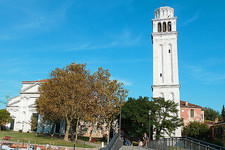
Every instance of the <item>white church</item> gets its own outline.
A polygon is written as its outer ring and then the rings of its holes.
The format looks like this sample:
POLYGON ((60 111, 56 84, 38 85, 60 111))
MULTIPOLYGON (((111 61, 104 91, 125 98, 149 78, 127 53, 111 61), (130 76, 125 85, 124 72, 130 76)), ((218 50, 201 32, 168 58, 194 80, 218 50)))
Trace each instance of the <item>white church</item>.
POLYGON ((10 113, 12 118, 13 118, 13 122, 10 124, 8 124, 9 129, 16 131, 22 130, 20 131, 24 132, 31 131, 31 127, 30 123, 32 114, 34 116, 37 114, 35 104, 36 99, 40 96, 39 92, 38 90, 42 83, 48 81, 46 80, 39 80, 35 81, 22 81, 22 85, 23 83, 19 96, 9 99, 8 103, 7 104, 7 109, 10 113))
MULTIPOLYGON (((176 25, 177 19, 174 15, 174 9, 170 7, 161 7, 156 9, 154 13, 155 17, 152 21, 153 31, 152 35, 153 51, 153 83, 152 87, 153 93, 153 97, 163 97, 166 99, 174 100, 176 103, 180 104, 180 88, 178 73, 178 65, 177 42, 178 32, 176 29, 176 25)), ((8 127, 13 130, 16 131, 22 130, 24 133, 31 130, 30 122, 31 120, 31 116, 37 113, 35 107, 35 101, 40 95, 38 89, 41 85, 41 83, 47 80, 38 80, 36 81, 22 81, 23 86, 22 87, 19 96, 12 98, 8 101, 7 108, 11 115, 14 121, 8 127)), ((179 137, 181 136, 181 130, 182 129, 178 128, 174 136, 179 137)), ((180 105, 179 105, 177 110, 180 110, 180 105)), ((180 111, 178 114, 180 118, 180 111)), ((50 130, 47 127, 46 130, 50 130)))

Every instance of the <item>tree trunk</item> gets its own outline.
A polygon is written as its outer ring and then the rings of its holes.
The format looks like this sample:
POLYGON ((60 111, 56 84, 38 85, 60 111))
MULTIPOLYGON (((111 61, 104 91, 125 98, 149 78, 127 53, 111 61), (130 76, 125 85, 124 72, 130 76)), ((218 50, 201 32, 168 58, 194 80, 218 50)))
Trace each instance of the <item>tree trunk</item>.
POLYGON ((70 123, 72 122, 67 119, 67 123, 66 132, 64 138, 65 141, 68 141, 69 132, 70 128, 70 123))
POLYGON ((61 137, 61 131, 62 133, 63 124, 61 120, 60 123, 60 128, 59 133, 59 137, 61 137))
POLYGON ((76 135, 75 142, 77 142, 78 134, 78 130, 79 118, 77 119, 76 128, 76 135))
POLYGON ((90 134, 89 138, 89 142, 91 142, 92 138, 92 134, 93 128, 94 125, 92 123, 90 134))
POLYGON ((44 134, 44 125, 42 123, 42 134, 44 134))
POLYGON ((111 121, 110 120, 108 127, 109 125, 108 129, 107 142, 107 144, 109 144, 110 136, 111 125, 111 121))
POLYGON ((54 121, 53 123, 50 134, 53 134, 53 131, 55 127, 56 123, 54 121))

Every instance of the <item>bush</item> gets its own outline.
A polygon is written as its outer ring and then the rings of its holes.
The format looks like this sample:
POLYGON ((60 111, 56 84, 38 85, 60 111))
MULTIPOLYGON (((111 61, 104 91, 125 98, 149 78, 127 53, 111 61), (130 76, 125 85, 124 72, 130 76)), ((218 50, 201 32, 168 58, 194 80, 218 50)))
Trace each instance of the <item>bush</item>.
POLYGON ((22 133, 22 130, 17 131, 20 133, 22 133))
POLYGON ((194 138, 203 140, 208 138, 210 133, 210 130, 207 124, 194 121, 195 122, 190 122, 188 126, 184 127, 184 133, 186 136, 194 138))

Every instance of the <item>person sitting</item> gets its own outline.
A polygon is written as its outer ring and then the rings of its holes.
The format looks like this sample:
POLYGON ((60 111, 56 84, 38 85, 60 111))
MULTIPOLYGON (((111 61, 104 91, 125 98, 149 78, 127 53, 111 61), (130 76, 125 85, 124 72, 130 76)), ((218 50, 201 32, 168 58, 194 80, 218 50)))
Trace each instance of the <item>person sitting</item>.
POLYGON ((143 144, 142 140, 139 139, 138 146, 141 147, 143 146, 143 144))
POLYGON ((127 139, 129 138, 126 138, 126 144, 127 146, 131 146, 131 142, 127 139))

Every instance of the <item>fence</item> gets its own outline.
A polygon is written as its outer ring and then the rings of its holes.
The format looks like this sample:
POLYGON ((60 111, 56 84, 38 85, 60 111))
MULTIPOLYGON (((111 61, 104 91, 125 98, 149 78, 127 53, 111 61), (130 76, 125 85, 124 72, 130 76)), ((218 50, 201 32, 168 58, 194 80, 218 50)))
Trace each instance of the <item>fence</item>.
MULTIPOLYGON (((26 143, 28 144, 24 143, 24 139, 22 143, 19 143, 19 139, 18 138, 16 143, 14 142, 7 141, 4 143, 1 139, 0 142, 0 150, 4 150, 15 149, 15 150, 24 149, 30 150, 31 149, 36 150, 38 147, 39 149, 52 150, 56 148, 53 145, 52 147, 51 141, 49 145, 48 144, 45 146, 41 145, 43 146, 35 144, 33 145, 30 144, 30 139, 28 139, 28 143, 26 143), (12 147, 9 146, 11 145, 12 147)), ((75 144, 74 146, 74 150, 75 150, 75 144)))
POLYGON ((118 133, 117 134, 116 133, 112 139, 111 139, 109 143, 105 148, 101 148, 100 150, 118 150, 123 146, 123 142, 121 138, 118 133))
POLYGON ((199 140, 187 137, 177 137, 173 138, 166 138, 158 140, 150 141, 150 143, 148 145, 149 148, 151 148, 159 150, 225 150, 225 147, 221 147, 214 144, 213 144, 199 140))

